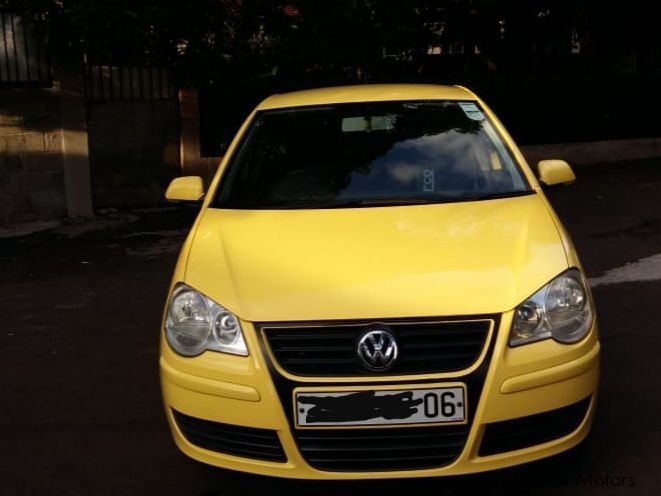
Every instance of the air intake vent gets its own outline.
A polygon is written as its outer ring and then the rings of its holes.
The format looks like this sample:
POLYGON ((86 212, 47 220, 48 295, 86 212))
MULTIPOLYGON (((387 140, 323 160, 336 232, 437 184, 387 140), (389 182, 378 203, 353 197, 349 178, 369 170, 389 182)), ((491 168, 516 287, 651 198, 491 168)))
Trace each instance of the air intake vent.
POLYGON ((361 429, 339 429, 333 430, 313 429, 296 431, 295 435, 300 452, 311 466, 325 471, 387 471, 410 470, 441 467, 454 461, 463 450, 469 430, 469 425, 415 428, 361 429))
POLYGON ((200 419, 183 414, 173 410, 175 420, 184 437, 191 443, 202 448, 221 453, 242 457, 277 462, 285 462, 287 459, 276 432, 271 430, 237 426, 200 419))
POLYGON ((479 451, 479 456, 485 456, 512 451, 545 443, 565 436, 573 432, 578 428, 585 417, 590 403, 591 396, 579 402, 562 408, 525 417, 488 424, 485 429, 479 451))

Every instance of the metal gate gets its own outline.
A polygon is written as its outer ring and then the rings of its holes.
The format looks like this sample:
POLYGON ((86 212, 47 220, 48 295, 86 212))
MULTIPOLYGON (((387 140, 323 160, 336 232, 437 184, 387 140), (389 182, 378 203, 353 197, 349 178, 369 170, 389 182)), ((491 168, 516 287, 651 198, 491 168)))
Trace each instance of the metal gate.
POLYGON ((0 85, 5 86, 20 86, 24 85, 51 86, 52 82, 51 66, 48 53, 45 33, 40 31, 32 19, 28 20, 22 13, 7 11, 0 11, 0 85))

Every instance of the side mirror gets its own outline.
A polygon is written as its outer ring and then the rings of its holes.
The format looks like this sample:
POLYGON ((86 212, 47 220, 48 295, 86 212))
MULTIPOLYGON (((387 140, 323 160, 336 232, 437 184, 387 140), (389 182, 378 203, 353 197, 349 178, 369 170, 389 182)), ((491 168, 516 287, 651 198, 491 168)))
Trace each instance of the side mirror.
POLYGON ((575 180, 575 175, 568 163, 563 160, 557 160, 543 160, 538 163, 538 175, 540 182, 547 186, 560 185, 558 184, 571 185, 575 180))
POLYGON ((165 196, 167 200, 172 201, 199 202, 204 196, 204 190, 202 178, 198 176, 184 176, 173 179, 166 190, 165 196))

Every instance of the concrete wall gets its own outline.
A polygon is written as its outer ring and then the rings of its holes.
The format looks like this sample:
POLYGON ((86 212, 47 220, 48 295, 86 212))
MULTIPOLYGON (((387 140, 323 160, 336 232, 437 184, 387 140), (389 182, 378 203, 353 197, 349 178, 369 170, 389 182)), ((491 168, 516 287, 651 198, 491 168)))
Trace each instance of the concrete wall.
POLYGON ((171 178, 180 174, 179 107, 177 99, 85 102, 82 72, 76 68, 58 67, 58 78, 52 88, 46 89, 24 87, 0 88, 0 226, 38 220, 91 215, 93 207, 164 202, 164 192, 171 178))
POLYGON ((94 206, 127 205, 165 202, 164 193, 171 179, 180 174, 178 105, 176 100, 138 101, 112 101, 88 103, 88 134, 92 185, 94 206))
POLYGON ((21 222, 61 217, 66 214, 62 150, 61 104, 57 87, 53 89, 0 89, 0 225, 16 222, 21 222))

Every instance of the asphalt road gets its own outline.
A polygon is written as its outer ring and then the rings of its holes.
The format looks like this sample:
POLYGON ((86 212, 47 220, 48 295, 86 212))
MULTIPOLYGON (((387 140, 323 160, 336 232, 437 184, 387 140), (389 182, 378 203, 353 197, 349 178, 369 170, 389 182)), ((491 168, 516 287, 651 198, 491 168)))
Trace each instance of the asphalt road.
MULTIPOLYGON (((178 452, 170 438, 163 415, 158 384, 157 346, 160 315, 177 249, 194 214, 190 209, 141 211, 134 217, 121 212, 107 214, 100 222, 73 225, 53 232, 0 240, 0 489, 2 495, 147 495, 316 494, 462 494, 480 491, 486 494, 660 494, 661 396, 661 272, 656 279, 654 263, 642 266, 647 280, 598 285, 594 290, 602 332, 602 390, 592 435, 580 448, 553 458, 516 468, 472 476, 435 479, 346 482, 306 482, 264 478, 220 470, 192 462, 178 452)), ((572 235, 590 277, 598 277, 608 270, 661 253, 661 160, 585 167, 578 170, 579 181, 573 187, 550 191, 551 199, 572 235)))

